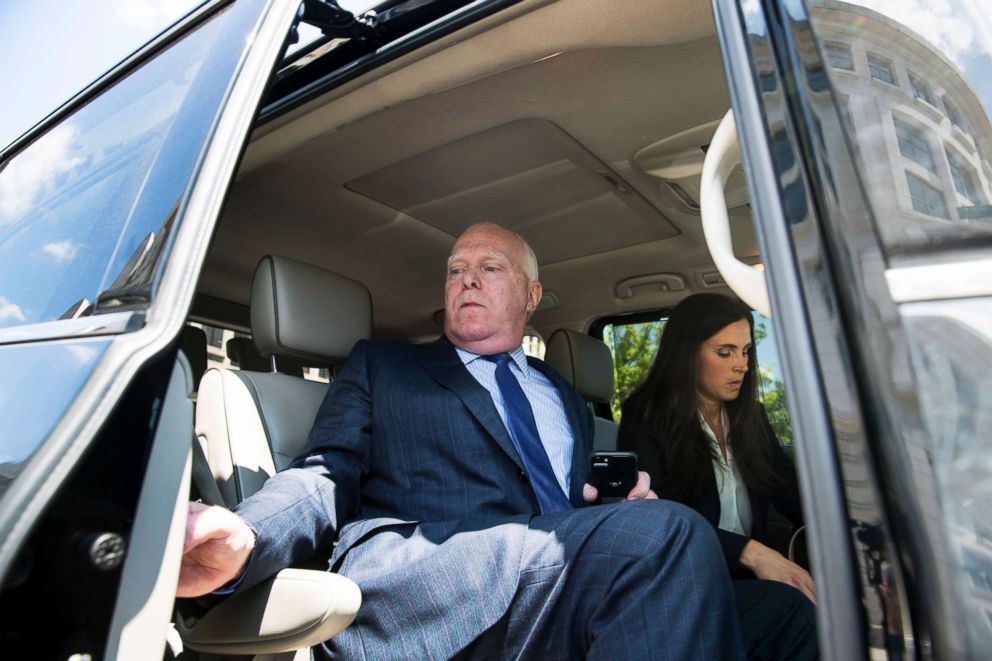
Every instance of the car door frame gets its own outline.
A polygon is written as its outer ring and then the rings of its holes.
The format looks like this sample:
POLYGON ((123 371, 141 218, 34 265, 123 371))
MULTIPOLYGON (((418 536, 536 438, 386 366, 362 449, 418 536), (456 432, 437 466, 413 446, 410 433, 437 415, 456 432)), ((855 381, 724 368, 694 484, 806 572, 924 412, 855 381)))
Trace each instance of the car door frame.
POLYGON ((824 658, 851 659, 868 657, 868 629, 885 625, 864 603, 875 596, 879 557, 888 563, 911 627, 905 637, 921 656, 955 658, 964 644, 937 532, 928 521, 926 495, 936 492, 932 470, 905 450, 911 445, 923 446, 927 433, 914 395, 917 391, 907 338, 886 281, 886 263, 863 188, 845 189, 843 206, 833 174, 838 164, 858 172, 804 3, 790 0, 754 1, 714 0, 714 9, 761 250, 763 254, 792 417, 797 433, 797 455, 817 588, 821 648, 824 658))
MULTIPOLYGON (((139 372, 152 361, 173 349, 188 314, 209 242, 278 56, 282 53, 299 4, 296 0, 259 0, 255 21, 206 139, 177 212, 177 225, 152 303, 143 314, 118 313, 105 325, 93 318, 86 324, 59 321, 37 324, 13 341, 25 345, 68 337, 114 336, 112 341, 75 398, 39 448, 25 464, 0 501, 0 581, 6 574, 48 505, 83 457, 139 372)), ((176 508, 167 535, 163 536, 154 560, 169 574, 154 582, 144 581, 126 564, 139 561, 148 567, 150 560, 127 557, 117 599, 126 594, 130 607, 115 610, 113 649, 108 648, 108 658, 130 649, 148 649, 143 645, 135 648, 127 634, 128 622, 119 618, 135 616, 154 603, 162 621, 158 623, 164 640, 174 594, 185 523, 185 508, 176 508)), ((232 3, 228 0, 203 6, 117 67, 5 149, 4 154, 9 156, 28 143, 232 3)), ((155 436, 155 443, 181 443, 188 461, 147 467, 139 504, 164 495, 172 506, 178 494, 170 486, 159 494, 149 493, 164 484, 183 483, 178 493, 189 493, 188 458, 192 433, 191 427, 177 439, 174 433, 155 436)), ((159 417, 148 424, 168 427, 159 417)), ((166 397, 168 383, 162 382, 161 395, 166 397)), ((157 447, 152 447, 148 457, 156 457, 157 447)))

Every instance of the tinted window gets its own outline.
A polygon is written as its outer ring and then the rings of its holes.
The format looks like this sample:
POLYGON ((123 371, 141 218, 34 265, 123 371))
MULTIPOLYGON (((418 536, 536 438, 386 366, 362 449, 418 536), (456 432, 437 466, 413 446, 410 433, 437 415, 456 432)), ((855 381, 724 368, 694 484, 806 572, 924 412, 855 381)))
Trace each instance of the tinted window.
POLYGON ((34 323, 107 311, 144 307, 151 296, 157 264, 165 249, 182 196, 244 44, 244 13, 227 10, 60 122, 0 165, 0 327, 34 323))
POLYGON ((919 2, 902 2, 813 0, 810 15, 836 98, 844 98, 849 121, 844 121, 860 162, 859 171, 889 260, 941 258, 940 250, 992 243, 992 205, 987 204, 992 183, 992 125, 988 111, 992 104, 992 43, 985 37, 992 28, 988 4, 954 0, 924 10, 919 2), (838 49, 851 53, 854 70, 838 75, 838 49))
MULTIPOLYGON (((647 377, 656 355, 666 319, 662 318, 653 322, 607 324, 603 330, 603 340, 609 347, 613 356, 615 375, 614 394, 610 404, 615 419, 620 422, 623 402, 647 377)), ((757 312, 753 312, 758 365, 760 370, 759 393, 780 443, 784 445, 793 445, 794 439, 791 424, 786 406, 786 398, 777 346, 771 321, 757 312)))
POLYGON ((203 0, 171 0, 167 2, 152 2, 144 0, 121 0, 113 2, 66 2, 62 0, 32 0, 28 2, 0 2, 0 90, 16 90, 16 103, 5 103, 0 106, 0 148, 7 145, 96 79, 199 4, 203 0))

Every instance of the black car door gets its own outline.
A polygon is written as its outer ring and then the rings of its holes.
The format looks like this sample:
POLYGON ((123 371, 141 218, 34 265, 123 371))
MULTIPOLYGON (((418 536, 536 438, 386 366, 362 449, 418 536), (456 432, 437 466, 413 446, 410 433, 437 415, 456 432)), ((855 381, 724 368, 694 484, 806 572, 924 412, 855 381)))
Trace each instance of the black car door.
POLYGON ((987 40, 980 38, 992 22, 987 6, 955 1, 950 11, 914 12, 898 3, 777 0, 740 2, 717 0, 714 4, 745 172, 748 178, 792 413, 817 592, 821 645, 825 658, 978 658, 992 639, 992 458, 987 380, 992 373, 992 171, 987 40))

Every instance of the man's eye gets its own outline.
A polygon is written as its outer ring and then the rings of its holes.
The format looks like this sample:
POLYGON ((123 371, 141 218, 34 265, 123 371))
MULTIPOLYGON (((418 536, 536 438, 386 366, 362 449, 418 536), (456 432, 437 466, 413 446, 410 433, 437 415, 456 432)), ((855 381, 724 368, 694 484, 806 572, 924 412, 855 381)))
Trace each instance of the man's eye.
POLYGON ((449 270, 449 277, 456 277, 461 274, 464 270, 463 268, 452 268, 450 269, 449 270))
POLYGON ((491 266, 486 266, 484 267, 484 271, 488 272, 493 273, 497 272, 500 269, 496 266, 495 266, 489 265, 491 266))

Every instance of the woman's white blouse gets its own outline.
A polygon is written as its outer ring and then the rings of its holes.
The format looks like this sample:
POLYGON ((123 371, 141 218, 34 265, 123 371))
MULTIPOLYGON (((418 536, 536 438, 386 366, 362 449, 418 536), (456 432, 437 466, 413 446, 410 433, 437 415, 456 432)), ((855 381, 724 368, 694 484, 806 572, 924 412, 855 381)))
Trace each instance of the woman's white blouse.
POLYGON ((699 418, 703 431, 710 440, 715 454, 713 461, 714 471, 719 494, 720 506, 720 517, 718 528, 750 537, 752 522, 752 515, 748 493, 733 455, 728 416, 725 407, 721 412, 721 421, 727 443, 727 458, 725 462, 716 435, 700 412, 699 418))

